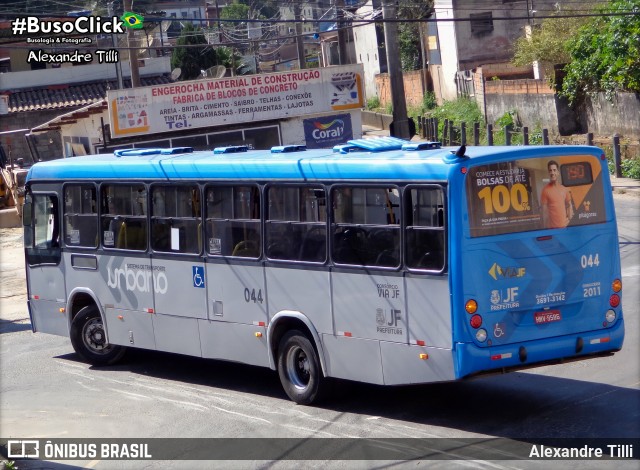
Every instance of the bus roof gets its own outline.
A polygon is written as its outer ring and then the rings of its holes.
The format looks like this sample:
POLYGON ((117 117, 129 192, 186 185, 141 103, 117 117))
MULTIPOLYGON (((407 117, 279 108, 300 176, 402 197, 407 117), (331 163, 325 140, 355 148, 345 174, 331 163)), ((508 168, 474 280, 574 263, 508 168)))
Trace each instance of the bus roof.
POLYGON ((523 147, 471 146, 466 148, 465 157, 459 159, 454 155, 459 147, 454 147, 415 151, 403 150, 353 152, 345 154, 326 149, 273 153, 266 150, 256 150, 234 153, 215 153, 211 150, 170 155, 146 154, 142 151, 135 155, 106 154, 74 157, 38 163, 30 169, 27 181, 43 180, 116 180, 125 179, 146 180, 215 179, 268 181, 275 180, 325 181, 330 180, 385 180, 408 181, 424 180, 447 181, 451 172, 460 165, 464 166, 532 157, 552 157, 558 155, 602 155, 603 151, 595 147, 581 146, 531 146, 523 147))

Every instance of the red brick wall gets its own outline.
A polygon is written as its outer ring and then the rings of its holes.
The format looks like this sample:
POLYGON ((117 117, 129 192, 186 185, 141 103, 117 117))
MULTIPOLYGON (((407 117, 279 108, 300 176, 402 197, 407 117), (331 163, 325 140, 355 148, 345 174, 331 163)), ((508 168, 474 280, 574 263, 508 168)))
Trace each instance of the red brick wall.
MULTIPOLYGON (((419 106, 422 104, 423 96, 423 88, 421 76, 422 71, 418 70, 419 71, 405 72, 403 74, 404 90, 406 98, 406 102, 407 106, 419 106)), ((383 74, 375 75, 376 87, 381 106, 384 107, 391 102, 390 82, 388 74, 383 74)))
POLYGON ((483 64, 481 68, 483 74, 486 80, 490 80, 494 76, 500 77, 512 75, 528 75, 533 77, 533 70, 531 66, 524 66, 520 67, 513 65, 509 63, 499 63, 497 64, 483 64))
POLYGON ((555 93, 546 80, 525 79, 517 80, 491 80, 485 79, 484 94, 553 94, 555 93))

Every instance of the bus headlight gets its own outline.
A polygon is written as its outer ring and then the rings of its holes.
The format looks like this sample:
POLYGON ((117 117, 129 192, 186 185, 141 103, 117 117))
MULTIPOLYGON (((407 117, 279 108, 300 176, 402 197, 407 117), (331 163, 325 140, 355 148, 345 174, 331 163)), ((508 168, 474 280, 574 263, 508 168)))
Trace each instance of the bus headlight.
POLYGON ((477 341, 482 342, 486 341, 487 337, 487 332, 485 329, 481 328, 482 329, 477 330, 476 335, 476 339, 477 341))
POLYGON ((616 318, 616 313, 615 311, 610 309, 610 310, 607 311, 605 317, 607 322, 610 323, 614 322, 616 318))

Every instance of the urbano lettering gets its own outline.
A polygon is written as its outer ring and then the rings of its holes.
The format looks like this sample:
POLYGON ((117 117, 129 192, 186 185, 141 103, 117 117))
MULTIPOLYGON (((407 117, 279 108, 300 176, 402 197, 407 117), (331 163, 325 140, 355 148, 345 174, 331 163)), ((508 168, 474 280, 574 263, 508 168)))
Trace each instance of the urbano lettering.
POLYGON ((136 291, 146 293, 153 291, 160 294, 165 294, 168 289, 168 281, 164 272, 160 271, 155 271, 135 269, 131 269, 127 266, 124 268, 115 268, 112 270, 108 270, 108 287, 115 289, 120 289, 124 288, 129 291, 136 291))

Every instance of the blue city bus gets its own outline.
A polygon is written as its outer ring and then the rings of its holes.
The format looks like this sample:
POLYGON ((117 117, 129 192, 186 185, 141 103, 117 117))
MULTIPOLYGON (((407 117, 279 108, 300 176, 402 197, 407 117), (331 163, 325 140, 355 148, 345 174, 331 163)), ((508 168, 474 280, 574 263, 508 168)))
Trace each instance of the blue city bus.
POLYGON ((326 390, 329 377, 386 385, 439 382, 610 354, 623 347, 624 327, 621 303, 621 273, 615 214, 607 165, 602 149, 586 146, 441 148, 438 142, 409 142, 393 138, 357 139, 331 149, 307 150, 302 146, 275 147, 269 151, 237 146, 195 152, 189 148, 118 150, 111 154, 76 157, 34 164, 27 177, 24 223, 28 304, 33 331, 68 336, 77 354, 92 365, 115 364, 130 347, 156 350, 267 367, 277 371, 287 395, 298 404, 311 404, 326 390))

